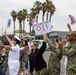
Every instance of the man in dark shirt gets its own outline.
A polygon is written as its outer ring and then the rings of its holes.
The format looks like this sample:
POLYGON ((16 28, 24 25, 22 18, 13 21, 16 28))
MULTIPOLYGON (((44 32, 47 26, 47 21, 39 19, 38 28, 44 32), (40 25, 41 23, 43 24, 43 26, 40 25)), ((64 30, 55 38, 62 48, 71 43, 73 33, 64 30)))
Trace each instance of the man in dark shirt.
POLYGON ((42 45, 38 50, 38 44, 36 43, 33 44, 33 49, 32 49, 30 54, 29 57, 30 71, 31 75, 35 69, 35 75, 47 75, 47 66, 45 60, 43 58, 43 54, 46 49, 46 41, 45 34, 43 34, 43 38, 44 40, 42 45))

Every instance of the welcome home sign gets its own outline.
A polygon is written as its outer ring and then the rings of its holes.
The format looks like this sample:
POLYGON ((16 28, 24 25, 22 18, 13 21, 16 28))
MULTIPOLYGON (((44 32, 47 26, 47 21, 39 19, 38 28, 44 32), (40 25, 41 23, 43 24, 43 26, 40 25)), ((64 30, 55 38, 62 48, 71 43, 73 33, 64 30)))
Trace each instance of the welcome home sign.
POLYGON ((49 21, 45 21, 45 22, 38 23, 33 25, 34 31, 35 31, 35 35, 42 35, 42 34, 51 32, 53 27, 49 21))

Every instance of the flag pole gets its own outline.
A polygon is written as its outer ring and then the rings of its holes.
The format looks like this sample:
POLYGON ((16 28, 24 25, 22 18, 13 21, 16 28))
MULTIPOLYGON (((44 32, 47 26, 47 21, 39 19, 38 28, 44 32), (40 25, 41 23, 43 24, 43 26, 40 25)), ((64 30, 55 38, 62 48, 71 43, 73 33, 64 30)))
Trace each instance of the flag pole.
POLYGON ((67 26, 69 30, 70 33, 72 31, 71 24, 69 22, 69 16, 68 18, 68 22, 67 26))
MULTIPOLYGON (((67 25, 70 23, 69 22, 69 18, 68 16, 67 25)), ((68 26, 67 26, 67 27, 68 27, 68 26)))

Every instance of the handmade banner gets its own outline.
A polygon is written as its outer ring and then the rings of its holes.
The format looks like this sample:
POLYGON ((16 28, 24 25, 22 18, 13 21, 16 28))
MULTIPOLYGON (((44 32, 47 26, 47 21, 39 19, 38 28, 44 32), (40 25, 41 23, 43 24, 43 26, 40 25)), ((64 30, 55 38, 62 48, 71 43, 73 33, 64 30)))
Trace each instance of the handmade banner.
POLYGON ((51 32, 53 27, 49 21, 44 21, 46 22, 37 23, 39 24, 34 24, 33 26, 35 33, 35 35, 41 35, 42 34, 51 32))
POLYGON ((8 19, 7 28, 10 28, 11 23, 11 19, 8 19))

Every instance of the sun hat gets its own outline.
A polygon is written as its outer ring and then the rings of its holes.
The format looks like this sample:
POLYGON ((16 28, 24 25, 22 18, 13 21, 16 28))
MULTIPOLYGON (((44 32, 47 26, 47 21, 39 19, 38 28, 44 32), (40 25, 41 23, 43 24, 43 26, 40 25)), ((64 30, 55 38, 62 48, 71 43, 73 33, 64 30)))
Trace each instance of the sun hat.
POLYGON ((14 35, 14 38, 19 41, 21 41, 21 39, 16 35, 14 35))

